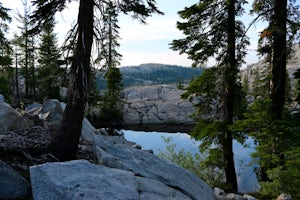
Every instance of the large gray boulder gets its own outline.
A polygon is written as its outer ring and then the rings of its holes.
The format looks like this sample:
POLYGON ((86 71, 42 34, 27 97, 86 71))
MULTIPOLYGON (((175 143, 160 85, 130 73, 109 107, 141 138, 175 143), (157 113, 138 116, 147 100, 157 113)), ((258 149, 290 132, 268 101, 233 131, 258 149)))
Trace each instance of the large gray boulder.
POLYGON ((30 167, 30 175, 34 200, 61 199, 67 200, 72 199, 92 199, 113 200, 117 199, 122 200, 147 200, 151 199, 160 200, 188 200, 192 199, 197 200, 215 200, 214 194, 211 188, 196 176, 188 171, 171 162, 163 160, 148 152, 131 147, 133 144, 118 136, 106 136, 96 135, 94 138, 94 150, 97 155, 98 165, 92 164, 85 160, 81 160, 59 163, 47 163, 30 167))
POLYGON ((42 120, 50 122, 58 122, 60 123, 63 117, 64 108, 60 102, 56 99, 48 99, 48 100, 43 103, 44 104, 36 103, 36 102, 30 105, 25 108, 25 113, 26 113, 32 116, 38 116, 40 120, 42 120))
POLYGON ((30 105, 25 108, 25 113, 33 116, 37 115, 41 112, 42 108, 42 104, 35 102, 34 103, 30 105))
POLYGON ((138 194, 136 190, 134 190, 136 182, 135 183, 134 177, 131 172, 116 169, 112 169, 95 165, 83 160, 78 160, 62 163, 48 163, 41 165, 30 167, 31 182, 33 194, 33 198, 36 200, 56 200, 62 199, 66 200, 81 199, 138 199, 138 194))
POLYGON ((81 135, 81 139, 85 140, 86 141, 92 142, 93 140, 93 136, 94 138, 95 133, 98 133, 97 129, 94 127, 93 126, 86 118, 84 118, 82 124, 81 135))
POLYGON ((25 129, 32 127, 34 124, 34 122, 30 120, 25 118, 18 112, 14 109, 8 104, 4 102, 0 103, 0 132, 7 131, 12 131, 16 130, 25 129))
POLYGON ((58 122, 62 121, 63 115, 64 110, 60 102, 56 99, 50 99, 43 103, 41 112, 39 114, 40 119, 45 120, 51 121, 53 122, 60 121, 58 122))
POLYGON ((31 167, 30 169, 33 198, 36 200, 58 200, 62 199, 66 200, 81 199, 123 200, 147 200, 151 199, 162 200, 174 199, 181 200, 186 200, 190 199, 182 193, 155 180, 145 178, 141 177, 137 177, 131 172, 123 170, 109 168, 92 164, 84 160, 78 160, 61 163, 48 163, 31 167))
MULTIPOLYGON (((32 116, 38 116, 39 119, 43 121, 43 125, 51 132, 58 132, 60 129, 64 111, 66 104, 62 102, 60 102, 56 99, 48 99, 48 100, 43 103, 44 104, 34 103, 32 104, 27 107, 26 106, 25 113, 26 113, 32 116)), ((84 117, 82 124, 82 130, 81 139, 82 139, 86 141, 92 141, 94 136, 94 134, 98 133, 97 129, 93 127, 91 123, 85 118, 84 117)))
POLYGON ((24 196, 28 194, 29 194, 29 184, 25 178, 24 178, 8 165, 7 164, 0 160, 0 199, 13 199, 24 196))
POLYGON ((129 171, 133 172, 137 176, 144 177, 156 180, 167 186, 174 188, 187 196, 192 199, 200 199, 211 200, 215 199, 213 190, 206 184, 194 174, 172 162, 164 160, 148 152, 134 148, 124 144, 111 140, 106 139, 107 136, 96 135, 94 138, 94 148, 98 164, 110 167, 129 171))
POLYGON ((124 124, 158 124, 171 123, 178 124, 195 123, 189 116, 194 112, 194 108, 192 103, 187 100, 181 99, 181 95, 185 90, 179 90, 175 84, 170 85, 161 85, 141 86, 131 87, 124 90, 125 105, 124 106, 124 124))

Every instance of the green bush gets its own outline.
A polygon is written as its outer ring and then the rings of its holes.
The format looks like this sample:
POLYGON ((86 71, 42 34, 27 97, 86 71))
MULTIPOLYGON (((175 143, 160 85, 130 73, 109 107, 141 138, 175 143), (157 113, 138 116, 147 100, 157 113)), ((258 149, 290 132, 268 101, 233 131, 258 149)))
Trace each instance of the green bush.
MULTIPOLYGON (((208 158, 212 158, 204 155, 208 153, 201 154, 200 152, 193 154, 182 149, 177 152, 176 146, 171 137, 163 137, 164 142, 167 144, 165 152, 160 150, 159 155, 161 158, 172 161, 176 163, 186 169, 190 171, 206 182, 208 184, 213 187, 220 187, 225 188, 225 180, 223 171, 216 165, 218 161, 208 158)), ((211 151, 211 153, 213 152, 215 151, 211 151)))

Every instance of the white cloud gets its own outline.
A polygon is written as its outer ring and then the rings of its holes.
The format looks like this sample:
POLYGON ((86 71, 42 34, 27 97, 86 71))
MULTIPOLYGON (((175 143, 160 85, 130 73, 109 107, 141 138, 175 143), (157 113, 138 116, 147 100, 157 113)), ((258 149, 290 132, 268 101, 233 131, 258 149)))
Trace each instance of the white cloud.
POLYGON ((167 40, 171 40, 174 36, 174 38, 181 34, 177 28, 176 27, 176 20, 177 20, 176 16, 159 16, 147 19, 147 24, 142 24, 135 20, 132 20, 130 17, 122 15, 122 18, 120 18, 120 22, 119 24, 121 28, 120 31, 121 40, 127 43, 132 42, 148 41, 151 42, 155 40, 160 40, 164 39, 167 40))
POLYGON ((121 39, 120 43, 121 45, 120 52, 123 56, 122 65, 138 65, 144 63, 150 63, 148 62, 182 65, 186 66, 190 66, 192 62, 184 55, 179 55, 178 53, 171 50, 169 44, 174 39, 183 37, 182 33, 176 28, 176 22, 178 19, 177 15, 170 15, 166 16, 157 16, 151 17, 147 19, 147 24, 142 24, 137 21, 132 20, 129 16, 122 16, 120 19, 120 35, 121 39))

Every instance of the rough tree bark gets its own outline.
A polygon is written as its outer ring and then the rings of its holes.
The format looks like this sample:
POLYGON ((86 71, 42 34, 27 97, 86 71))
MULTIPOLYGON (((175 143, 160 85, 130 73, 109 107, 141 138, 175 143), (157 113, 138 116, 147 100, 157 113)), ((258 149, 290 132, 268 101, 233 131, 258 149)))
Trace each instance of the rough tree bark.
MULTIPOLYGON (((227 85, 225 98, 226 114, 227 114, 226 119, 228 124, 233 124, 234 109, 235 99, 235 91, 234 91, 236 83, 237 67, 236 57, 235 50, 236 52, 235 45, 236 40, 235 29, 235 0, 229 0, 227 3, 228 22, 227 31, 228 38, 227 39, 227 57, 225 62, 229 64, 225 64, 225 73, 226 87, 227 85)), ((225 137, 223 144, 223 153, 225 165, 225 171, 226 181, 230 190, 236 192, 237 190, 237 178, 235 170, 233 149, 232 142, 233 138, 230 130, 226 130, 225 137)))
POLYGON ((94 0, 80 0, 79 6, 78 23, 78 32, 77 45, 71 67, 71 78, 67 105, 64 113, 62 125, 59 136, 51 146, 50 150, 60 161, 64 161, 71 160, 76 158, 76 154, 78 147, 79 139, 81 134, 82 122, 84 116, 84 112, 87 99, 88 91, 88 86, 90 75, 90 61, 91 51, 93 40, 93 12, 94 0))
POLYGON ((272 18, 272 24, 271 24, 274 41, 273 42, 273 49, 272 72, 271 96, 272 104, 272 114, 274 119, 281 119, 285 101, 285 97, 286 71, 286 61, 287 57, 286 48, 286 42, 287 30, 286 26, 287 18, 287 0, 276 0, 274 4, 274 14, 272 18))

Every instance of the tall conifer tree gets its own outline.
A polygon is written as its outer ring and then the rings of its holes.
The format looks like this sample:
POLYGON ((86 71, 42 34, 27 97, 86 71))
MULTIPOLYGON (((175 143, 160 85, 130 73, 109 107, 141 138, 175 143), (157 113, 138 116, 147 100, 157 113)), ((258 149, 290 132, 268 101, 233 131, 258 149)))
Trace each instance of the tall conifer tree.
POLYGON ((8 41, 6 37, 6 34, 8 30, 8 25, 7 23, 11 22, 11 18, 8 13, 10 9, 3 7, 1 1, 0 3, 0 18, 1 22, 0 27, 0 83, 1 81, 0 89, 0 93, 3 94, 8 100, 12 89, 10 86, 12 85, 12 71, 11 66, 12 62, 11 53, 11 48, 8 41))
POLYGON ((123 120, 122 113, 122 105, 123 105, 121 96, 122 94, 122 76, 118 67, 120 64, 121 54, 118 53, 118 47, 120 46, 118 42, 119 38, 119 29, 117 17, 118 17, 118 11, 116 6, 112 2, 104 3, 104 12, 102 12, 102 17, 103 17, 101 30, 100 31, 101 38, 99 46, 100 48, 98 62, 102 63, 102 67, 106 71, 105 75, 107 86, 107 90, 104 95, 100 113, 100 120, 104 122, 106 127, 108 126, 110 134, 113 134, 113 127, 121 125, 123 120))
MULTIPOLYGON (((79 0, 79 11, 77 21, 77 34, 76 45, 72 61, 71 68, 69 92, 67 105, 64 114, 61 130, 59 136, 52 146, 52 153, 59 158, 60 161, 75 159, 81 132, 83 117, 88 95, 91 69, 90 65, 91 53, 94 36, 96 36, 96 32, 94 30, 94 9, 99 8, 99 2, 102 3, 102 1, 88 0, 79 0)), ((64 9, 68 1, 64 0, 42 1, 44 0, 34 0, 33 2, 37 9, 32 17, 36 24, 35 28, 31 31, 38 31, 40 27, 46 21, 53 18, 55 13, 64 9)), ((155 4, 155 0, 147 0, 143 1, 139 0, 123 0, 116 2, 119 9, 125 13, 131 13, 143 22, 145 22, 145 18, 156 12, 161 13, 157 8, 155 4)))
POLYGON ((6 24, 11 22, 11 18, 8 13, 9 11, 9 9, 2 6, 2 4, 0 1, 0 18, 2 22, 0 25, 0 42, 1 48, 8 47, 8 42, 6 37, 5 36, 8 30, 8 24, 6 24))
POLYGON ((42 34, 41 39, 39 50, 39 55, 40 57, 38 61, 40 65, 38 71, 37 81, 38 83, 38 89, 40 98, 52 98, 59 99, 59 91, 61 84, 61 78, 62 70, 59 64, 59 52, 57 46, 57 40, 56 36, 54 32, 54 26, 55 24, 53 20, 46 23, 44 27, 42 34))
POLYGON ((31 14, 31 8, 28 4, 27 0, 22 0, 24 11, 22 14, 18 12, 18 20, 21 24, 22 25, 18 27, 21 31, 21 38, 18 45, 21 51, 20 52, 20 64, 22 67, 22 74, 25 80, 25 94, 28 95, 35 95, 36 90, 35 85, 36 87, 35 72, 35 41, 31 35, 30 36, 29 31, 32 27, 32 23, 31 23, 29 18, 31 14))
POLYGON ((289 87, 289 80, 287 79, 286 68, 287 59, 291 53, 291 49, 299 31, 299 7, 294 4, 295 0, 287 1, 275 0, 271 1, 265 0, 255 0, 253 4, 253 12, 257 13, 259 18, 267 22, 267 27, 260 33, 259 46, 259 53, 265 56, 271 67, 270 72, 265 74, 265 80, 268 76, 272 76, 269 80, 270 92, 255 101, 244 114, 245 119, 239 121, 234 125, 241 131, 245 131, 257 141, 256 151, 253 156, 260 169, 258 175, 261 186, 260 193, 267 196, 263 199, 268 199, 275 198, 280 193, 298 194, 299 183, 297 175, 299 170, 295 163, 299 163, 299 118, 292 116, 290 112, 284 109, 288 99, 289 87))
POLYGON ((171 45, 173 50, 178 50, 182 53, 187 53, 189 58, 194 60, 193 66, 198 66, 202 64, 211 57, 215 57, 218 63, 216 67, 207 70, 191 83, 183 97, 186 98, 192 98, 196 95, 199 101, 197 111, 194 115, 198 121, 198 125, 192 134, 197 138, 203 140, 202 149, 209 148, 212 144, 216 144, 218 148, 211 151, 211 156, 217 152, 222 155, 223 164, 228 188, 233 191, 237 191, 237 181, 233 158, 232 139, 240 136, 233 132, 228 128, 238 116, 242 101, 242 92, 238 76, 239 68, 243 60, 245 53, 245 46, 248 42, 244 32, 244 25, 235 18, 243 13, 242 5, 245 1, 239 1, 229 0, 225 1, 221 0, 213 0, 211 1, 201 1, 179 12, 180 17, 187 21, 185 22, 178 22, 177 26, 186 36, 184 39, 174 40, 171 45))
POLYGON ((261 32, 259 44, 260 44, 259 53, 267 56, 271 64, 271 92, 270 96, 271 100, 271 107, 272 117, 278 121, 282 118, 286 97, 285 98, 286 80, 286 69, 287 59, 291 53, 291 49, 299 32, 299 20, 300 14, 294 0, 275 0, 271 1, 265 0, 255 0, 252 5, 253 9, 252 12, 257 14, 259 18, 267 22, 268 24, 266 28, 261 32))

